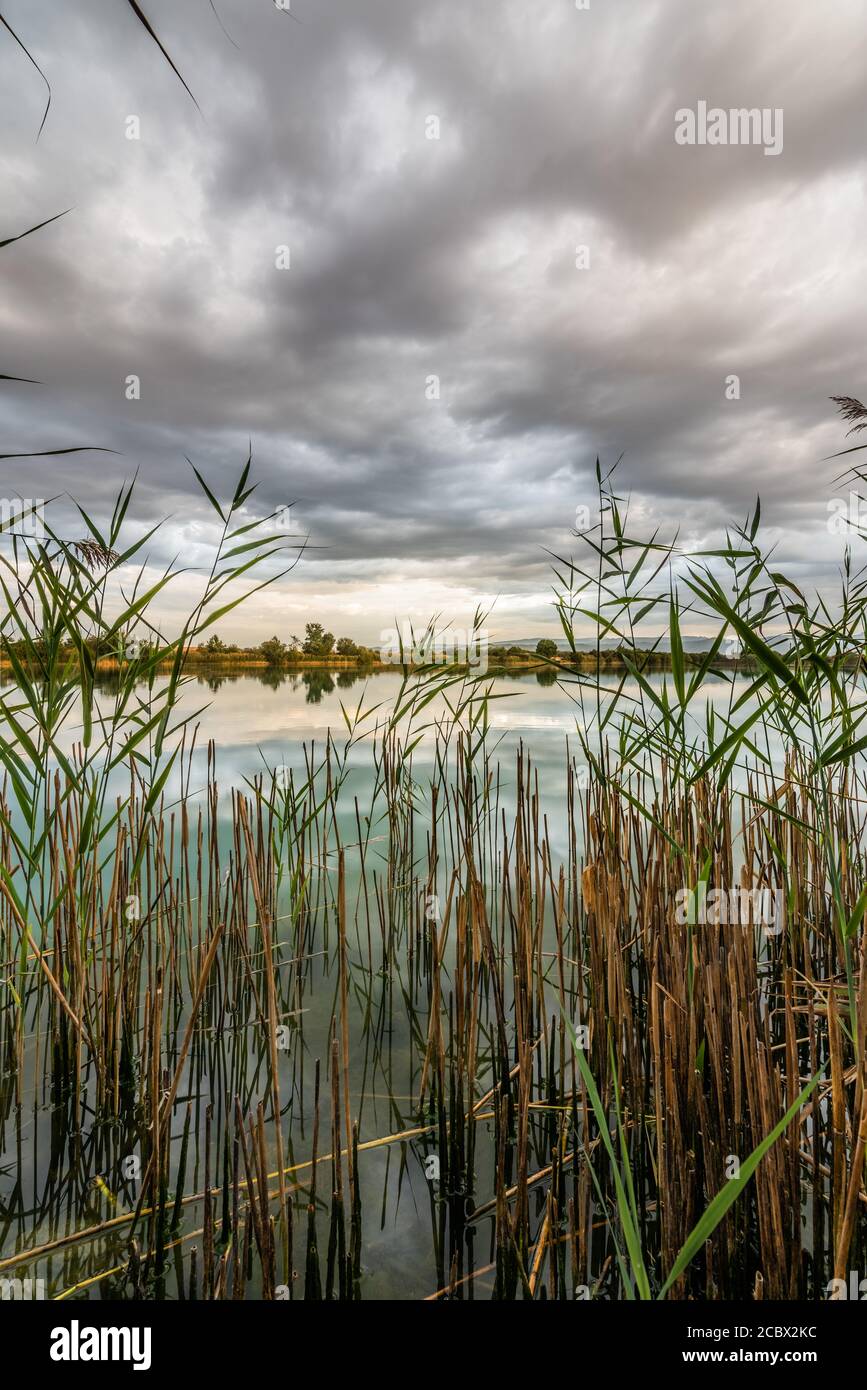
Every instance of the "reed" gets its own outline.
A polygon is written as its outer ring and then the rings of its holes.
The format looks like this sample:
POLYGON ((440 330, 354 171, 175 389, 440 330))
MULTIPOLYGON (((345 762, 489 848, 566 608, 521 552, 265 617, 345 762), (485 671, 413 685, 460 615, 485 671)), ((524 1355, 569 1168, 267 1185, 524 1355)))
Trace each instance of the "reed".
POLYGON ((489 724, 495 690, 466 671, 406 667, 391 705, 344 707, 344 725, 288 775, 266 767, 226 790, 215 745, 199 746, 184 655, 206 626, 291 565, 263 519, 250 520, 249 460, 230 502, 220 503, 200 481, 224 531, 199 601, 178 635, 167 640, 148 616, 175 572, 152 579, 123 529, 132 491, 121 493, 107 532, 82 517, 94 552, 59 538, 14 546, 2 579, 7 608, 0 630, 15 680, 1 692, 3 785, 0 800, 0 1144, 4 1174, 0 1277, 44 1277, 53 1297, 356 1299, 403 1295, 458 1299, 727 1298, 820 1299, 867 1254, 864 894, 863 581, 846 568, 840 612, 807 602, 760 554, 758 511, 717 557, 728 576, 667 543, 633 540, 612 478, 599 474, 601 528, 588 538, 595 565, 555 559, 564 632, 587 620, 634 651, 638 614, 666 610, 673 669, 659 682, 637 665, 608 679, 557 666, 590 780, 581 777, 574 747, 564 751, 564 794, 555 809, 524 746, 510 767, 498 762, 489 724), (384 1285, 389 1233, 401 1203, 414 1205, 423 1265, 384 1285), (718 623, 712 651, 687 668, 680 626, 695 612, 718 623), (754 659, 744 685, 714 662, 733 630, 754 659), (119 644, 118 666, 107 689, 88 663, 95 639, 119 644), (352 759, 365 749, 374 773, 368 805, 358 803, 352 759), (709 707, 711 682, 732 682, 726 715, 709 707), (120 587, 120 570, 138 562, 138 582, 120 587))

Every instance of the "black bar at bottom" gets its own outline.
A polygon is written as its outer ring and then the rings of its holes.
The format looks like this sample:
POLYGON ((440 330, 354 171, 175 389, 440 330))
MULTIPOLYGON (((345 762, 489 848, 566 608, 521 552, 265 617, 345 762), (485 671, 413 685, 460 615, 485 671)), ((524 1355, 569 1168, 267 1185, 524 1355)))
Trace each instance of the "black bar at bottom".
POLYGON ((477 1340, 484 1376, 514 1380, 514 1354, 519 1345, 543 1353, 548 1344, 562 1370, 579 1372, 598 1357, 611 1370, 683 1371, 689 1378, 714 1370, 761 1366, 770 1376, 802 1365, 826 1371, 843 1370, 857 1360, 865 1323, 861 1302, 846 1300, 818 1303, 575 1303, 521 1310, 510 1304, 508 1321, 501 1324, 496 1307, 485 1309, 477 1302, 468 1318, 466 1305, 454 1324, 441 1307, 413 1313, 409 1304, 332 1305, 288 1302, 234 1303, 35 1302, 0 1300, 0 1333, 7 1352, 51 1381, 79 1373, 181 1374, 248 1374, 291 1373, 314 1356, 330 1379, 345 1357, 348 1370, 365 1364, 371 1377, 404 1369, 447 1371, 448 1345, 435 1339, 454 1328, 477 1340), (320 1330, 329 1340, 317 1345, 320 1330))

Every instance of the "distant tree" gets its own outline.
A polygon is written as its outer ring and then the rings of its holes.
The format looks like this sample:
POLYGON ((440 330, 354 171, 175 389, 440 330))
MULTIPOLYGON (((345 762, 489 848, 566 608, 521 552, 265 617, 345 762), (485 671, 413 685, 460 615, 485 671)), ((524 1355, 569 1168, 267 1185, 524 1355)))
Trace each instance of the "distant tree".
POLYGON ((326 656, 330 654, 334 645, 334 637, 332 633, 325 632, 321 624, 317 623, 306 623, 306 633, 302 648, 305 655, 316 656, 326 656))
POLYGON ((336 654, 343 656, 354 656, 358 655, 359 650, 356 644, 351 638, 345 637, 340 637, 336 644, 336 654))
POLYGON ((222 653, 226 650, 222 641, 215 632, 205 644, 204 650, 210 656, 218 655, 222 653))
POLYGON ((525 657, 529 654, 523 648, 514 645, 508 648, 508 656, 513 657, 525 657))
POLYGON ((554 658, 557 654, 558 649, 555 641, 551 639, 542 639, 537 643, 535 651, 538 656, 548 659, 554 658))
POLYGON ((275 667, 284 663, 289 649, 276 635, 261 644, 258 650, 269 666, 275 667))

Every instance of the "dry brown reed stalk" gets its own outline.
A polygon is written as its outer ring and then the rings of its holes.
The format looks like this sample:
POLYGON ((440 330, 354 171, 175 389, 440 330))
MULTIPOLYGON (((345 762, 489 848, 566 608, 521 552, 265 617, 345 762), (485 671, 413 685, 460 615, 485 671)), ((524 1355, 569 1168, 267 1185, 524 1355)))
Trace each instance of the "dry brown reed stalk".
MULTIPOLYGON (((328 1247, 316 1237, 320 1182, 311 1184, 308 1218, 309 1296, 358 1297, 363 1292, 361 1206, 376 1166, 362 1158, 399 1146, 402 1176, 434 1150, 441 1166, 440 1197, 431 1203, 431 1282, 444 1297, 462 1298, 475 1284, 475 1239, 491 1238, 496 1297, 569 1297, 600 1284, 621 1297, 612 1168, 559 1014, 588 1026, 588 1054, 615 1144, 622 1132, 636 1193, 641 1235, 653 1271, 669 1269, 692 1226, 725 1182, 728 1156, 744 1157, 772 1130, 811 1076, 827 1066, 827 1082, 763 1160, 752 1182, 675 1286, 677 1297, 751 1297, 758 1280, 767 1298, 817 1296, 833 1272, 865 1255, 864 1066, 852 1043, 841 944, 833 930, 799 768, 754 780, 748 814, 710 780, 687 790, 658 773, 626 796, 599 782, 579 791, 567 769, 567 802, 573 817, 562 865, 552 850, 539 782, 525 752, 517 755, 512 809, 501 806, 492 769, 436 764, 435 816, 423 851, 407 820, 404 778, 393 742, 383 765, 400 870, 380 864, 353 803, 354 850, 312 784, 287 807, 264 783, 220 806, 212 749, 205 795, 145 817, 137 789, 109 841, 102 877, 84 876, 93 912, 84 918, 67 893, 81 807, 58 828, 51 892, 64 904, 46 948, 29 939, 24 1008, 1 1016, 8 1098, 20 1094, 25 1077, 67 1089, 85 1172, 113 1173, 122 1155, 146 1148, 145 1174, 132 1212, 74 1221, 0 1258, 0 1270, 59 1256, 75 1271, 76 1246, 112 1242, 126 1223, 150 1221, 141 1277, 157 1297, 178 1220, 193 1203, 205 1208, 193 1286, 202 1297, 274 1297, 279 1275, 292 1291, 292 1179, 330 1164, 328 1247), (779 851, 792 868, 780 933, 768 937, 752 915, 743 925, 679 920, 676 895, 704 869, 709 887, 780 886, 779 851), (393 1076, 387 1043, 395 1002, 406 1012, 409 1072, 393 1076), (305 1056, 308 1026, 331 1070, 321 1097, 305 1056), (114 1150, 86 1119, 91 1093, 125 1146, 114 1150), (398 1123, 377 1138, 367 1109, 383 1093, 398 1123), (131 868, 141 845, 141 915, 126 921, 131 868), (190 1184, 178 1155, 185 1130, 195 1166, 190 1184), (414 1124, 401 1123, 400 1094, 413 1095, 414 1124), (277 1052, 277 1029, 289 1018, 289 1050, 277 1052), (812 1205, 811 1245, 801 1231, 806 1198, 812 1205), (424 913, 431 896, 444 905, 436 922, 424 913), (636 802, 653 806, 657 824, 636 812, 636 802), (368 1055, 384 1084, 368 1085, 368 1055), (102 1075, 92 1074, 92 1048, 103 1057, 102 1075), (594 1196, 605 1205, 606 1220, 594 1218, 594 1196)), ((834 829, 848 847, 842 894, 854 907, 863 821, 844 799, 834 829)), ((857 1017, 866 1020, 863 926, 852 941, 857 1017)), ((3 894, 2 947, 14 960, 21 943, 20 920, 3 894)), ((862 787, 850 778, 840 788, 860 801, 862 787)), ((9 864, 15 847, 0 837, 9 864)))
POLYGON ((284 1256, 284 1280, 288 1281, 291 1276, 288 1259, 288 1231, 289 1227, 283 1171, 282 1107, 280 1097, 277 1039, 279 1023, 271 935, 271 914, 264 901, 257 858, 252 839, 245 802, 242 798, 238 803, 241 828, 243 832, 247 854, 247 864, 263 942, 268 1011, 268 1032, 273 1104, 273 1117, 280 1187, 280 1209, 284 1256))

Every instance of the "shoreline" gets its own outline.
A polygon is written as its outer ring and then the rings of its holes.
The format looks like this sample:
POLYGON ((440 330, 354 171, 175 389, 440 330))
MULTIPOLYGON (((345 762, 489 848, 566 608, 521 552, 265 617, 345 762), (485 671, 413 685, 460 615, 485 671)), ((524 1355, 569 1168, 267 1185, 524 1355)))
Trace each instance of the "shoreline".
MULTIPOLYGON (((208 655, 193 649, 184 662, 184 670, 197 673, 262 672, 302 673, 306 671, 325 671, 379 674, 395 671, 446 669, 473 671, 479 669, 479 662, 454 661, 431 663, 404 663, 365 659, 353 656, 296 656, 275 663, 253 653, 208 655)), ((551 673, 627 670, 621 651, 558 654, 556 659, 543 658, 529 652, 524 657, 510 656, 487 661, 483 675, 547 671, 551 673)), ((626 653, 634 666, 643 672, 669 672, 673 670, 670 654, 637 649, 626 653)), ((756 669, 756 660, 749 656, 731 657, 717 656, 711 669, 727 670, 756 669)), ((119 670, 121 664, 115 656, 102 656, 95 661, 94 668, 97 673, 107 674, 119 670)), ((685 669, 698 669, 706 653, 684 653, 685 669)), ((13 667, 7 656, 0 652, 0 671, 13 673, 13 667)), ((157 670, 172 668, 172 659, 158 662, 157 670)))

